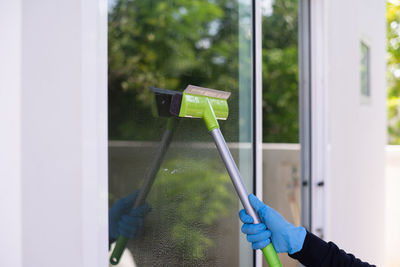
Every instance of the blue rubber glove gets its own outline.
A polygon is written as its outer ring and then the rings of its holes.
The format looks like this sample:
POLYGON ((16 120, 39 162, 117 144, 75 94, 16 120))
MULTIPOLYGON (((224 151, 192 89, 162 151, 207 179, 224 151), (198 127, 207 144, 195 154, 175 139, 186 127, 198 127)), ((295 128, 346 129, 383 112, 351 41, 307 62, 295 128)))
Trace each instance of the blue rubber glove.
POLYGON ((121 235, 122 235, 130 239, 135 239, 137 235, 143 224, 144 218, 151 209, 151 207, 146 203, 136 209, 132 208, 138 195, 138 191, 136 191, 125 197, 120 199, 113 205, 109 211, 109 240, 110 244, 115 241, 121 235))
POLYGON ((306 234, 306 231, 304 227, 296 227, 284 219, 278 212, 261 202, 257 197, 250 193, 249 198, 250 203, 258 214, 262 222, 259 224, 253 224, 253 218, 247 214, 243 208, 239 213, 239 217, 243 223, 242 230, 243 233, 247 234, 247 240, 252 243, 253 249, 261 249, 265 247, 270 243, 270 238, 277 253, 281 253, 286 252, 290 254, 296 253, 302 249, 306 234))

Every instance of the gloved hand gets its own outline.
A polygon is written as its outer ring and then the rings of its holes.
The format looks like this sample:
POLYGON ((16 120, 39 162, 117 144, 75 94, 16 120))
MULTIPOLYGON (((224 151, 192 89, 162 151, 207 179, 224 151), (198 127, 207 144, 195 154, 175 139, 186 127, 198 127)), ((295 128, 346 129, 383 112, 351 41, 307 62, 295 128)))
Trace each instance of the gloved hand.
POLYGON ((132 208, 138 195, 138 191, 136 191, 125 197, 120 199, 110 208, 109 213, 109 243, 115 242, 119 235, 122 235, 127 238, 131 239, 135 239, 137 235, 143 224, 144 218, 151 209, 150 205, 146 203, 136 209, 132 208))
POLYGON ((257 197, 250 193, 249 198, 250 203, 258 214, 262 222, 259 224, 253 224, 253 218, 247 214, 243 208, 239 213, 239 217, 243 223, 242 230, 243 233, 247 234, 247 240, 252 243, 253 249, 261 249, 265 247, 270 243, 270 238, 277 253, 286 252, 290 254, 296 253, 302 249, 306 234, 306 231, 304 227, 296 227, 284 219, 278 212, 261 202, 257 197))

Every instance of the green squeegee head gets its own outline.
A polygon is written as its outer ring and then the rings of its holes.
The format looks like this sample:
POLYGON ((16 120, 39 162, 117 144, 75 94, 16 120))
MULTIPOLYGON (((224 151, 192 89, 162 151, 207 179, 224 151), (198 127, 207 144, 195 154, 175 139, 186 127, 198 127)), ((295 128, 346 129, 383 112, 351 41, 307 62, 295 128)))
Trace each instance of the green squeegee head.
POLYGON ((211 131, 219 127, 217 120, 226 120, 229 114, 229 109, 227 101, 231 93, 229 92, 222 91, 206 88, 190 85, 189 84, 182 94, 174 96, 172 100, 172 104, 174 111, 170 111, 180 117, 195 118, 201 118, 205 121, 208 131, 211 131))

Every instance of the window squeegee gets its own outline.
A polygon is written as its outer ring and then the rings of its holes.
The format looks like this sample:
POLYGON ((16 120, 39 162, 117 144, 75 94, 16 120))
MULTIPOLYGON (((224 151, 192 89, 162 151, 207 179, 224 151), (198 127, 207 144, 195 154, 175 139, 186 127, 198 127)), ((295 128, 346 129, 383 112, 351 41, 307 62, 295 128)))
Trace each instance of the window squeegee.
MULTIPOLYGON (((255 224, 261 223, 260 218, 251 205, 248 199, 248 193, 244 185, 239 171, 222 134, 217 120, 226 120, 229 114, 229 110, 227 100, 230 96, 230 92, 221 91, 189 85, 182 94, 176 94, 172 95, 170 107, 170 115, 186 118, 199 118, 203 119, 209 132, 213 138, 220 155, 225 165, 235 189, 243 206, 246 211, 253 219, 255 224)), ((270 267, 282 267, 281 262, 271 242, 267 247, 263 248, 262 251, 270 267)), ((158 93, 162 93, 160 90, 158 93)))

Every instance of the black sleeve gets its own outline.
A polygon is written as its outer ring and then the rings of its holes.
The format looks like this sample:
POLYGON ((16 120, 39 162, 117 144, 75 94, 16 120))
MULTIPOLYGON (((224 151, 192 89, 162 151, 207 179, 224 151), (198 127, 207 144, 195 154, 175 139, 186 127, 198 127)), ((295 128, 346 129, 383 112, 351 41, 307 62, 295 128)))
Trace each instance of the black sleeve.
POLYGON ((307 232, 304 243, 302 249, 298 252, 293 254, 289 254, 290 257, 297 260, 305 266, 310 267, 318 267, 322 266, 327 267, 334 267, 338 266, 343 267, 366 267, 375 266, 364 262, 358 259, 352 254, 348 254, 344 251, 338 248, 334 243, 330 242, 328 243, 316 236, 311 233, 307 232))

